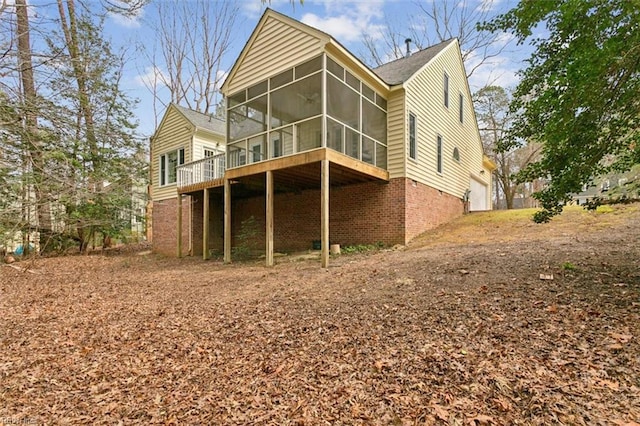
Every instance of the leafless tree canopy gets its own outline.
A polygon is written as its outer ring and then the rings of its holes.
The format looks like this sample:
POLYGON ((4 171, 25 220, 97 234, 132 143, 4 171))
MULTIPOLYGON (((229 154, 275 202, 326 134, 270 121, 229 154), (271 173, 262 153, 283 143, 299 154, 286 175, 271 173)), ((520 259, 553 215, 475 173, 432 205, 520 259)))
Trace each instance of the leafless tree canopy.
POLYGON ((511 96, 504 88, 497 86, 486 86, 474 94, 474 103, 484 152, 494 161, 497 167, 495 171, 495 197, 497 205, 509 209, 514 208, 514 199, 518 195, 527 200, 533 191, 540 188, 534 187, 541 182, 518 184, 515 178, 516 173, 537 159, 540 153, 540 145, 532 142, 525 143, 520 147, 508 151, 500 150, 499 146, 512 122, 512 118, 509 114, 509 105, 511 101, 511 96))
POLYGON ((387 31, 382 34, 381 40, 376 40, 373 35, 367 35, 364 40, 366 51, 367 61, 374 65, 380 65, 390 60, 402 58, 406 51, 404 41, 409 37, 419 50, 455 37, 458 38, 462 50, 463 60, 467 68, 467 77, 471 76, 477 69, 502 53, 505 48, 505 44, 501 39, 501 34, 477 30, 477 24, 489 20, 492 16, 492 10, 493 0, 483 0, 479 6, 474 5, 468 0, 436 0, 434 1, 418 1, 416 5, 419 13, 408 17, 403 23, 386 22, 387 31))
MULTIPOLYGON (((197 0, 187 2, 178 0, 168 0, 156 3, 158 18, 158 23, 155 29, 156 36, 154 45, 143 48, 152 65, 152 69, 147 71, 150 76, 145 83, 155 98, 156 108, 164 108, 168 102, 180 104, 203 113, 213 113, 218 102, 218 90, 225 77, 223 65, 223 60, 229 51, 240 6, 235 2, 224 2, 197 0), (171 99, 164 99, 162 89, 168 89, 171 99)), ((161 111, 156 110, 156 118, 161 111)))

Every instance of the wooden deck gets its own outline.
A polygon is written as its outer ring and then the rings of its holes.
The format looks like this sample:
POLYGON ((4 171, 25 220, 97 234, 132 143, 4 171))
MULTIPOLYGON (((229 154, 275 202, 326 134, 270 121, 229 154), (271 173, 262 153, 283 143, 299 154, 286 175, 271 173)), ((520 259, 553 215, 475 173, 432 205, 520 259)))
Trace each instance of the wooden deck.
POLYGON ((321 172, 319 164, 324 160, 328 160, 330 166, 331 185, 337 186, 372 181, 379 181, 386 182, 390 179, 388 171, 360 161, 331 149, 325 148, 318 148, 313 150, 225 170, 223 178, 215 179, 183 186, 178 188, 178 194, 189 194, 213 188, 223 188, 225 178, 233 183, 240 182, 259 191, 264 190, 266 172, 272 172, 274 180, 275 187, 284 190, 319 188, 321 184, 321 172))
POLYGON ((224 178, 215 179, 184 186, 178 188, 178 194, 186 194, 201 191, 205 189, 211 188, 220 187, 224 186, 224 178))
POLYGON ((203 258, 207 259, 208 255, 210 200, 213 191, 223 194, 224 199, 224 263, 231 263, 231 219, 232 191, 234 199, 261 195, 265 197, 266 203, 265 231, 266 257, 267 266, 273 266, 274 234, 274 196, 276 192, 297 191, 303 189, 319 189, 321 196, 320 208, 321 212, 320 232, 322 249, 321 260, 322 267, 327 268, 329 261, 329 192, 330 187, 375 181, 383 183, 389 181, 389 172, 327 148, 319 148, 309 151, 224 170, 224 177, 178 187, 178 218, 177 225, 178 257, 181 253, 182 229, 182 195, 194 194, 202 191, 203 203, 203 258))

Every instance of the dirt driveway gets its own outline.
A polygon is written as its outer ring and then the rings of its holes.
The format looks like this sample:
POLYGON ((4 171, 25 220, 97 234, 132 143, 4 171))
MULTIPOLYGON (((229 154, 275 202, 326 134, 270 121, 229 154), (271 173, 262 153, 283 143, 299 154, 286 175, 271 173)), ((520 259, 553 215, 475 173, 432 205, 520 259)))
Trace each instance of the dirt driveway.
POLYGON ((593 214, 574 208, 548 225, 533 225, 526 212, 475 213, 417 239, 408 249, 335 257, 326 271, 316 261, 283 261, 271 269, 257 262, 228 265, 197 259, 171 259, 133 253, 52 258, 13 264, 32 273, 4 265, 0 269, 0 424, 278 424, 454 425, 497 424, 638 425, 640 419, 640 205, 630 205, 593 214))

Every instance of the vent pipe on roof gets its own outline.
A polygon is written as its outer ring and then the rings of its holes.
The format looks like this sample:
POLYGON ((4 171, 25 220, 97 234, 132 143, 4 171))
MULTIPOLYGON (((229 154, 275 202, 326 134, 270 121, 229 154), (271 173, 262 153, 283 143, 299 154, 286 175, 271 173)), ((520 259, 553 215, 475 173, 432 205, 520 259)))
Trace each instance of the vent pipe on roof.
POLYGON ((410 50, 410 43, 413 41, 409 38, 408 38, 406 39, 405 40, 406 48, 406 52, 405 57, 409 57, 411 55, 410 50))

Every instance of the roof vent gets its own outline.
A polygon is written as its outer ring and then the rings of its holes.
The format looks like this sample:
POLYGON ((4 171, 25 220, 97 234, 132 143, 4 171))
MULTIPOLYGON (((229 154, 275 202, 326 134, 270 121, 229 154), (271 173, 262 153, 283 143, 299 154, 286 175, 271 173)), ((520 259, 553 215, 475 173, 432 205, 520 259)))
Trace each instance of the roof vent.
POLYGON ((409 38, 408 38, 406 39, 405 40, 406 48, 406 52, 405 57, 409 57, 411 55, 410 50, 410 43, 413 41, 409 38))

